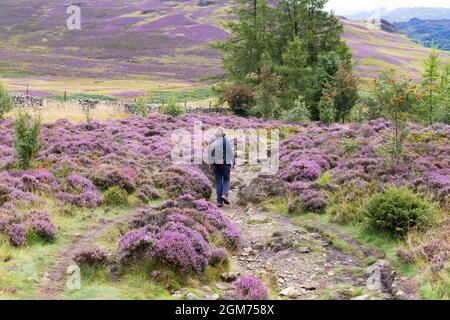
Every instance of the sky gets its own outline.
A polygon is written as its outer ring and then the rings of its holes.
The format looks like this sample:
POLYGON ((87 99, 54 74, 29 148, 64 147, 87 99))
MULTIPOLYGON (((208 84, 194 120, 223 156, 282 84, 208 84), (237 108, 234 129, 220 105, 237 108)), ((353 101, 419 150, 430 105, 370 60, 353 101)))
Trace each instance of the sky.
POLYGON ((338 15, 358 13, 358 12, 375 10, 384 7, 390 10, 400 7, 450 7, 450 1, 448 0, 380 0, 330 0, 327 5, 327 9, 332 9, 338 15))

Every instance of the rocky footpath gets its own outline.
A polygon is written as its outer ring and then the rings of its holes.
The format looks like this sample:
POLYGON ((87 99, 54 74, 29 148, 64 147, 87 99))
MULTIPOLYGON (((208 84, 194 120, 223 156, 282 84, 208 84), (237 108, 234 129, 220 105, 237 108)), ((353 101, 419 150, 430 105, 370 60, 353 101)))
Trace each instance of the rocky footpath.
MULTIPOLYGON (((233 290, 232 283, 241 275, 255 275, 261 277, 271 288, 277 298, 302 299, 351 299, 358 300, 381 299, 410 299, 415 297, 415 288, 410 279, 397 275, 389 261, 385 260, 382 253, 365 247, 360 243, 336 231, 334 235, 351 246, 352 250, 344 252, 334 245, 330 238, 314 229, 296 225, 289 217, 272 212, 265 211, 256 204, 262 195, 272 196, 279 191, 282 195, 285 190, 280 181, 273 177, 265 178, 239 168, 234 173, 234 178, 239 177, 237 182, 233 182, 232 205, 223 209, 224 214, 240 227, 244 241, 243 248, 240 253, 233 257, 232 271, 222 274, 222 283, 217 284, 221 298, 231 298, 233 290), (368 256, 380 259, 371 265, 368 256), (237 205, 237 203, 247 203, 245 207, 237 205), (255 189, 256 184, 259 188, 255 189)), ((216 295, 206 294, 203 298, 220 298, 216 295)), ((327 232, 331 232, 335 229, 330 228, 327 232)))

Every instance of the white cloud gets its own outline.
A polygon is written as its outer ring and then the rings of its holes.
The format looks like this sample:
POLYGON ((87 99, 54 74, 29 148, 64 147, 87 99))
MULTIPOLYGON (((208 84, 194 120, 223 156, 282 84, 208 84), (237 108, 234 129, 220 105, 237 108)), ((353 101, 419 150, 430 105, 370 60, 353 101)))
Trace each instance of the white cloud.
POLYGON ((364 11, 368 11, 382 8, 386 8, 390 10, 400 7, 450 7, 450 0, 429 0, 425 1, 421 0, 371 0, 368 4, 368 1, 354 0, 330 0, 327 6, 327 10, 333 10, 336 14, 341 15, 350 14, 364 11))

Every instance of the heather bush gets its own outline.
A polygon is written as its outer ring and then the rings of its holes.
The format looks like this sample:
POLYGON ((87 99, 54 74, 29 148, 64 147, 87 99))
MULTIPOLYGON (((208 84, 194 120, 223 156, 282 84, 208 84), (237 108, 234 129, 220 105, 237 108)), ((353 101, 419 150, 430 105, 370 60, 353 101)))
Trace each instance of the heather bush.
POLYGON ((212 187, 210 182, 200 169, 190 165, 176 165, 166 168, 162 173, 155 175, 155 182, 158 187, 165 189, 168 195, 175 198, 182 195, 189 194, 197 198, 202 198, 209 199, 212 193, 212 187))
POLYGON ((77 252, 73 258, 73 260, 79 267, 88 266, 99 266, 108 264, 110 261, 109 254, 106 252, 98 248, 85 248, 77 252))
POLYGON ((95 185, 102 190, 106 190, 111 187, 115 186, 127 191, 129 194, 133 193, 136 189, 138 184, 139 178, 138 173, 133 169, 129 167, 122 167, 114 169, 105 168, 93 174, 92 180, 95 185))
POLYGON ((103 196, 103 200, 106 205, 118 206, 122 205, 126 205, 128 201, 128 193, 124 190, 117 186, 112 186, 114 187, 111 187, 105 192, 103 196))
POLYGON ((0 83, 0 120, 3 120, 4 115, 8 112, 13 108, 13 102, 11 97, 7 89, 0 83))
POLYGON ((50 219, 50 218, 46 212, 31 212, 31 221, 29 225, 29 234, 32 234, 46 241, 52 241, 56 240, 56 228, 50 219))
POLYGON ((25 246, 27 242, 26 234, 26 230, 22 224, 14 224, 16 225, 12 225, 9 229, 9 235, 10 241, 12 245, 18 247, 25 246))
POLYGON ((235 299, 240 300, 268 300, 269 296, 268 290, 264 283, 259 279, 255 277, 251 276, 243 276, 238 279, 235 285, 235 299))
POLYGON ((180 116, 184 112, 182 107, 178 105, 175 99, 170 99, 169 102, 161 107, 160 112, 166 115, 172 116, 175 117, 180 116))
POLYGON ((436 210, 432 204, 415 194, 407 188, 388 188, 381 193, 375 194, 362 209, 362 212, 367 218, 368 225, 373 229, 388 233, 394 236, 402 237, 412 230, 424 230, 431 226, 436 222, 437 216, 436 210))
POLYGON ((121 262, 125 263, 131 260, 135 261, 147 256, 147 251, 154 246, 155 241, 154 234, 144 228, 129 230, 124 236, 120 239, 118 247, 118 257, 121 262))
POLYGON ((154 251, 152 254, 158 261, 171 267, 181 272, 186 272, 193 271, 198 274, 202 274, 208 263, 208 259, 207 252, 199 251, 194 248, 192 241, 188 235, 184 233, 173 231, 164 231, 159 234, 158 239, 155 244, 154 251))
POLYGON ((246 85, 242 84, 240 85, 230 86, 224 90, 223 95, 224 100, 226 101, 233 112, 237 115, 245 116, 251 114, 251 109, 255 106, 256 102, 256 98, 251 88, 246 85))
MULTIPOLYGON (((144 207, 137 210, 129 225, 131 230, 120 239, 118 252, 119 260, 124 263, 143 259, 162 264, 177 272, 192 272, 196 274, 202 274, 211 260, 212 243, 225 245, 229 248, 235 248, 239 246, 241 241, 240 234, 236 227, 225 218, 216 206, 203 200, 197 200, 188 194, 179 197, 176 201, 170 200, 154 208, 144 207)), ((216 252, 218 261, 223 259, 224 253, 224 247, 216 252)))
POLYGON ((328 204, 328 202, 324 193, 323 192, 310 189, 305 189, 307 190, 301 191, 299 196, 301 200, 302 204, 302 208, 306 211, 312 211, 310 212, 320 213, 325 209, 328 204))
POLYGON ((313 160, 305 159, 299 158, 301 159, 296 160, 290 164, 286 171, 282 172, 281 175, 282 178, 289 182, 298 181, 311 181, 316 179, 322 174, 322 170, 319 164, 313 160))
POLYGON ((141 186, 138 192, 138 196, 141 201, 146 202, 157 199, 161 198, 161 194, 155 189, 152 187, 148 185, 145 185, 141 186))
POLYGON ((30 167, 35 157, 41 146, 40 147, 39 139, 42 127, 40 118, 36 117, 33 121, 30 116, 24 113, 19 113, 15 125, 15 139, 14 144, 16 151, 16 155, 19 168, 26 169, 30 167))
POLYGON ((55 191, 58 199, 64 203, 78 207, 90 207, 90 208, 99 206, 102 202, 102 198, 100 193, 94 185, 90 180, 81 176, 75 174, 71 174, 62 182, 64 183, 60 185, 56 185, 55 191))
POLYGON ((228 255, 226 249, 222 247, 218 248, 217 248, 212 251, 209 261, 209 264, 212 266, 219 266, 224 264, 228 262, 228 255))

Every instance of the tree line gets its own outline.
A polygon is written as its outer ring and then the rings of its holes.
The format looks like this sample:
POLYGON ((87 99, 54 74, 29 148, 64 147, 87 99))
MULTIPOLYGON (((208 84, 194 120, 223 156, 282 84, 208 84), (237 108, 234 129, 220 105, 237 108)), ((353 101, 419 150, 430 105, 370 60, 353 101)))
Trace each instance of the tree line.
POLYGON ((433 50, 425 65, 423 80, 420 84, 413 84, 415 94, 413 104, 408 101, 393 101, 399 89, 394 82, 400 82, 404 79, 393 71, 380 74, 379 79, 370 85, 369 92, 359 89, 360 80, 355 76, 351 50, 342 38, 343 28, 335 14, 323 10, 328 0, 281 0, 273 4, 265 0, 237 0, 237 5, 233 8, 236 18, 227 23, 226 28, 232 33, 228 39, 215 45, 223 54, 223 64, 226 74, 223 80, 212 87, 235 113, 241 115, 253 115, 271 119, 275 118, 291 121, 303 122, 320 120, 326 124, 367 119, 379 116, 388 116, 390 105, 406 102, 409 113, 414 115, 415 119, 429 124, 435 122, 449 122, 449 108, 448 103, 449 87, 448 76, 450 69, 449 65, 442 62, 438 50, 433 50))

